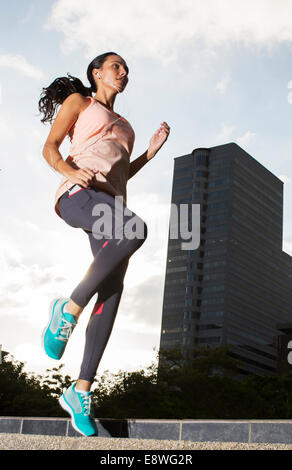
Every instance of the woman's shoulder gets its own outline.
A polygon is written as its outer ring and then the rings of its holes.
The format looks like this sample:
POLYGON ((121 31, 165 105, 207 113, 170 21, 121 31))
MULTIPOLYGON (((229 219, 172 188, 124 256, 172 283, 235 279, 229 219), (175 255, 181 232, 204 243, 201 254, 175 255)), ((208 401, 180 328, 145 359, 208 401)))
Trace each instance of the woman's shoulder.
POLYGON ((78 92, 74 92, 67 97, 66 98, 63 103, 63 107, 74 107, 74 108, 78 113, 79 114, 81 112, 90 104, 91 100, 89 96, 85 96, 78 92))
POLYGON ((92 98, 88 96, 87 97, 81 94, 76 92, 69 95, 64 101, 62 105, 64 112, 70 114, 70 116, 74 116, 74 123, 70 129, 68 133, 71 140, 72 141, 75 126, 83 112, 91 105, 92 98))

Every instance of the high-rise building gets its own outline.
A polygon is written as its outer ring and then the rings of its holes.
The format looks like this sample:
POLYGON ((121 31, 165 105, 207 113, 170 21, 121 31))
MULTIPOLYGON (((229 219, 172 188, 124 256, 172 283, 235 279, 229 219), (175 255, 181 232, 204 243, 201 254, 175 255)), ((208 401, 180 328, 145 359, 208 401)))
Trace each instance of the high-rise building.
POLYGON ((190 154, 175 158, 171 205, 188 204, 200 204, 200 243, 197 249, 181 250, 182 239, 169 239, 168 244, 161 330, 160 350, 180 346, 185 357, 191 357, 197 347, 203 345, 216 346, 230 344, 233 348, 233 356, 240 361, 239 374, 275 374, 277 369, 277 347, 275 339, 279 333, 275 325, 292 321, 292 257, 282 250, 283 220, 283 182, 234 142, 209 148, 197 148, 190 154))

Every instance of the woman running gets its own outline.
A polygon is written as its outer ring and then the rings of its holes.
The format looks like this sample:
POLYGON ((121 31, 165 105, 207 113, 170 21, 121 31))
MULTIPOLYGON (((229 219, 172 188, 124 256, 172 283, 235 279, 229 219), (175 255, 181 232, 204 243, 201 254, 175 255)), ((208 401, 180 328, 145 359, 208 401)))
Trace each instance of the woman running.
POLYGON ((128 67, 123 58, 114 52, 108 52, 96 57, 88 66, 87 77, 91 86, 86 88, 79 79, 71 76, 58 78, 43 90, 38 109, 45 115, 41 122, 54 121, 43 149, 43 155, 49 165, 63 176, 55 196, 55 212, 70 226, 82 229, 88 236, 94 259, 84 277, 67 298, 57 298, 52 301, 49 310, 49 322, 42 335, 43 348, 48 356, 57 360, 61 358, 69 338, 73 331, 83 310, 96 293, 97 297, 86 331, 85 348, 78 379, 59 398, 60 405, 71 415, 73 428, 85 436, 98 436, 97 428, 91 406, 91 388, 100 361, 112 330, 123 290, 123 283, 130 257, 144 242, 147 236, 147 224, 126 207, 126 186, 128 179, 135 175, 148 161, 152 159, 167 139, 170 129, 165 121, 151 138, 149 147, 139 158, 129 163, 135 139, 135 134, 129 122, 113 110, 116 95, 123 92, 128 82, 128 67), (70 154, 64 162, 58 149, 67 135, 71 138, 70 154), (54 120, 55 109, 58 105, 62 105, 54 120))

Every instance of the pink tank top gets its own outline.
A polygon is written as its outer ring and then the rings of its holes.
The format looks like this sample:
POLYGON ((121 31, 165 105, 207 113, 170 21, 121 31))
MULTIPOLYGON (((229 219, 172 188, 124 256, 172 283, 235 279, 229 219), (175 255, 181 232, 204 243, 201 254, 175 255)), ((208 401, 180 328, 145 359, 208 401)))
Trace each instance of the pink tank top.
MULTIPOLYGON (((95 180, 94 185, 114 196, 122 196, 124 202, 126 205, 127 197, 126 186, 128 179, 130 161, 130 157, 134 146, 135 134, 133 129, 127 120, 118 114, 109 110, 103 105, 92 97, 87 97, 90 99, 90 103, 86 109, 81 112, 73 128, 73 134, 71 139, 70 154, 66 160, 73 168, 82 168, 86 167, 92 169, 95 173, 95 180)), ((61 217, 58 204, 59 198, 70 188, 75 185, 65 177, 63 177, 55 195, 55 211, 61 217)))

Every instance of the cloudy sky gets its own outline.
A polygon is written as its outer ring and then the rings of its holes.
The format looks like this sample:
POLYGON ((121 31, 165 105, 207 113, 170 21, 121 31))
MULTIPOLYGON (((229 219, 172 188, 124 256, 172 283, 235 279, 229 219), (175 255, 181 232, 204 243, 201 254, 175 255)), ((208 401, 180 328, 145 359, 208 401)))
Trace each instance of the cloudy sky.
MULTIPOLYGON (((25 361, 27 370, 41 373, 58 363, 46 357, 41 348, 40 336, 48 318, 48 307, 52 299, 58 296, 68 296, 84 275, 92 259, 89 243, 83 231, 68 226, 53 212, 54 197, 61 175, 51 169, 42 156, 42 148, 51 127, 41 124, 37 105, 43 87, 48 86, 55 78, 69 73, 79 77, 87 87, 86 68, 95 56, 113 50, 125 58, 130 70, 128 87, 115 101, 115 111, 126 117, 135 129, 136 139, 131 159, 135 159, 147 149, 150 138, 164 120, 171 126, 171 134, 159 153, 128 183, 128 206, 148 223, 149 233, 147 240, 131 259, 125 280, 125 287, 113 331, 97 372, 136 369, 149 366, 155 359, 159 345, 173 167, 175 157, 187 154, 197 147, 208 147, 235 142, 284 182, 284 211, 283 250, 292 255, 292 224, 290 215, 292 207, 292 134, 292 3, 288 0, 182 0, 126 0, 122 1, 76 0, 11 0, 1 5, 0 52, 1 225, 0 242, 0 344, 19 360, 25 361)), ((78 375, 84 344, 85 329, 93 303, 93 298, 85 310, 62 358, 66 371, 74 378, 78 375)), ((63 156, 67 156, 69 142, 66 138, 60 149, 63 156)))

